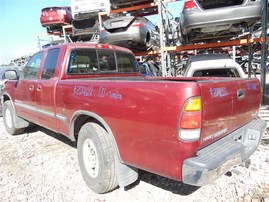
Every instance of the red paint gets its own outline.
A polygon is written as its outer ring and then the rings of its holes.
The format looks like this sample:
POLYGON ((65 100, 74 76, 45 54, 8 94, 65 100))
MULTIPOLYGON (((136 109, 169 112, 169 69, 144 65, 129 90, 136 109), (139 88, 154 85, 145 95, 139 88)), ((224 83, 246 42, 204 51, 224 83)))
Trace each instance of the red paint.
POLYGON ((132 53, 128 50, 120 47, 79 43, 56 46, 60 51, 54 77, 45 81, 41 79, 42 66, 48 50, 56 47, 43 50, 44 54, 38 74, 37 79, 29 80, 10 81, 5 85, 4 94, 10 96, 13 103, 18 100, 32 107, 65 117, 66 121, 37 112, 15 106, 17 115, 57 132, 70 137, 72 120, 79 111, 91 112, 101 117, 113 133, 122 161, 127 164, 164 176, 181 181, 181 167, 184 160, 195 156, 199 149, 208 145, 233 131, 253 119, 253 115, 259 108, 261 97, 260 85, 258 79, 230 79, 210 78, 142 78, 140 74, 115 74, 71 75, 66 74, 71 50, 75 48, 91 48, 101 50, 106 49, 119 50, 132 53), (191 97, 201 97, 202 103, 202 111, 196 112, 186 112, 191 114, 182 115, 185 122, 181 127, 201 128, 201 137, 199 141, 191 142, 184 142, 178 138, 178 131, 184 103, 191 97), (243 89, 245 93, 245 99, 237 100, 237 89, 243 89), (187 124, 185 120, 192 120, 192 115, 198 123, 187 124), (211 140, 206 138, 213 134, 219 135, 211 140), (32 85, 33 89, 29 90, 32 85))

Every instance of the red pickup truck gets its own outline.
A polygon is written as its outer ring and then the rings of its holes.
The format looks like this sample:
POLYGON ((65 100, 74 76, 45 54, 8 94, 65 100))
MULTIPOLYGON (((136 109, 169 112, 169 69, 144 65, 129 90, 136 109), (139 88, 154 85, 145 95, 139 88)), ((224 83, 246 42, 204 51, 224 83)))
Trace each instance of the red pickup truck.
POLYGON ((141 169, 195 186, 202 186, 211 182, 234 166, 241 164, 246 161, 258 146, 263 132, 266 126, 265 121, 257 119, 261 98, 261 91, 259 81, 253 78, 240 79, 236 78, 143 78, 139 72, 138 65, 132 52, 124 48, 106 45, 81 43, 75 43, 56 46, 45 49, 33 55, 17 80, 16 71, 6 71, 5 76, 10 80, 5 83, 2 96, 4 125, 8 133, 13 134, 21 133, 31 123, 37 124, 64 135, 77 142, 78 158, 82 174, 88 186, 97 193, 104 193, 113 189, 117 186, 125 186, 134 182, 138 176, 137 170, 141 169))

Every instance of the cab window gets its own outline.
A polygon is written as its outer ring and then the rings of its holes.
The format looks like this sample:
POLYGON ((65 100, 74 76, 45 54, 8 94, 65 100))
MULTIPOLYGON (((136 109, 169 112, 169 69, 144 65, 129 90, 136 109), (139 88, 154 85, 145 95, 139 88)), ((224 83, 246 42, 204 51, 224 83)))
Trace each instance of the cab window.
POLYGON ((76 49, 72 51, 70 55, 68 69, 68 74, 89 74, 98 72, 98 68, 97 57, 96 51, 92 49, 76 49))
POLYGON ((131 54, 123 52, 116 52, 117 59, 118 71, 120 73, 134 73, 139 71, 138 63, 136 61, 135 57, 131 54))
POLYGON ((104 49, 97 49, 99 50, 91 49, 74 49, 70 54, 68 67, 67 74, 81 75, 86 74, 101 74, 108 73, 106 74, 113 73, 135 73, 139 72, 139 68, 135 58, 132 54, 121 51, 117 51, 104 49))
POLYGON ((110 50, 99 50, 97 51, 98 55, 98 59, 100 70, 100 72, 111 72, 116 71, 116 63, 115 58, 114 51, 110 50))

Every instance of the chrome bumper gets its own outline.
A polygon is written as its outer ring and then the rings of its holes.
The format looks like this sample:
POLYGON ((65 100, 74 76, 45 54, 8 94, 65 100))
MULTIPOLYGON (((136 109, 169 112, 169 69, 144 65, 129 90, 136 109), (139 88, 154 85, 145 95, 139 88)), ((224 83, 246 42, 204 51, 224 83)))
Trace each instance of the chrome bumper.
POLYGON ((233 132, 227 136, 208 146, 198 151, 197 157, 187 159, 183 162, 182 175, 183 181, 184 183, 196 186, 202 186, 211 183, 216 180, 219 176, 224 174, 228 171, 233 167, 240 164, 248 159, 252 153, 256 150, 261 140, 262 135, 266 127, 266 122, 262 120, 253 120, 253 121, 233 132))

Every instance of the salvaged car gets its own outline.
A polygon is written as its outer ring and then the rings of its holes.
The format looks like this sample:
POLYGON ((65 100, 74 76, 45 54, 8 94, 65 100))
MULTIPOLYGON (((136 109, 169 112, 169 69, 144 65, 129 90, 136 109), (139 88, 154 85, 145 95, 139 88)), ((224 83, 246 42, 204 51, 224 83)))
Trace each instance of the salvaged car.
POLYGON ((72 25, 72 32, 73 30, 72 36, 77 38, 80 40, 85 41, 89 41, 95 33, 99 32, 99 28, 98 13, 101 12, 110 12, 110 1, 108 0, 72 0, 71 2, 72 14, 73 18, 72 25))
MULTIPOLYGON (((17 66, 0 66, 0 97, 1 95, 0 102, 1 102, 0 105, 0 116, 2 116, 2 104, 1 100, 2 96, 2 89, 4 85, 5 80, 6 80, 5 76, 5 72, 8 70, 12 70, 16 71, 17 75, 19 76, 21 71, 21 67, 17 66)), ((15 79, 17 79, 16 77, 15 79)))
POLYGON ((41 10, 41 14, 40 19, 41 25, 46 28, 48 33, 51 34, 58 33, 62 33, 62 26, 65 25, 70 25, 72 20, 71 8, 69 7, 46 7, 41 10))
MULTIPOLYGON (((96 13, 101 12, 109 12, 110 10, 110 1, 108 0, 90 0, 92 1, 86 0, 71 0, 72 15, 74 20, 84 19, 89 18, 96 15, 96 13)), ((98 14, 97 15, 98 17, 98 14)))
POLYGON ((249 0, 236 0, 226 1, 212 0, 208 1, 204 0, 186 0, 180 21, 181 33, 181 43, 185 44, 195 42, 205 41, 220 40, 224 38, 231 38, 237 35, 247 28, 252 25, 261 18, 262 0, 256 0, 255 1, 249 0))
MULTIPOLYGON (((257 78, 250 78, 242 79, 193 77, 189 78, 142 77, 135 57, 129 49, 104 44, 72 43, 47 48, 33 55, 23 70, 18 80, 10 80, 5 83, 2 96, 3 108, 3 121, 7 132, 12 135, 20 133, 31 123, 37 124, 64 135, 77 142, 78 158, 81 172, 87 185, 96 193, 104 193, 114 189, 118 186, 123 187, 135 182, 138 178, 138 169, 142 169, 153 173, 196 186, 202 186, 212 182, 235 166, 243 164, 257 148, 266 126, 266 122, 257 118, 261 100, 261 92, 260 83, 257 78)), ((17 77, 16 71, 6 71, 6 78, 13 79, 17 77)))
POLYGON ((246 78, 247 76, 244 72, 241 66, 227 54, 201 54, 203 55, 198 55, 190 56, 186 64, 184 74, 183 76, 188 77, 237 77, 246 78))
POLYGON ((73 20, 72 27, 72 37, 77 38, 78 41, 90 41, 92 38, 94 34, 99 32, 99 25, 98 16, 94 16, 89 18, 77 20, 73 20))
POLYGON ((145 17, 123 16, 118 18, 109 19, 104 22, 104 27, 100 31, 100 35, 99 42, 108 44, 117 45, 135 50, 145 50, 149 49, 153 47, 160 47, 160 37, 158 27, 157 27, 145 17))

